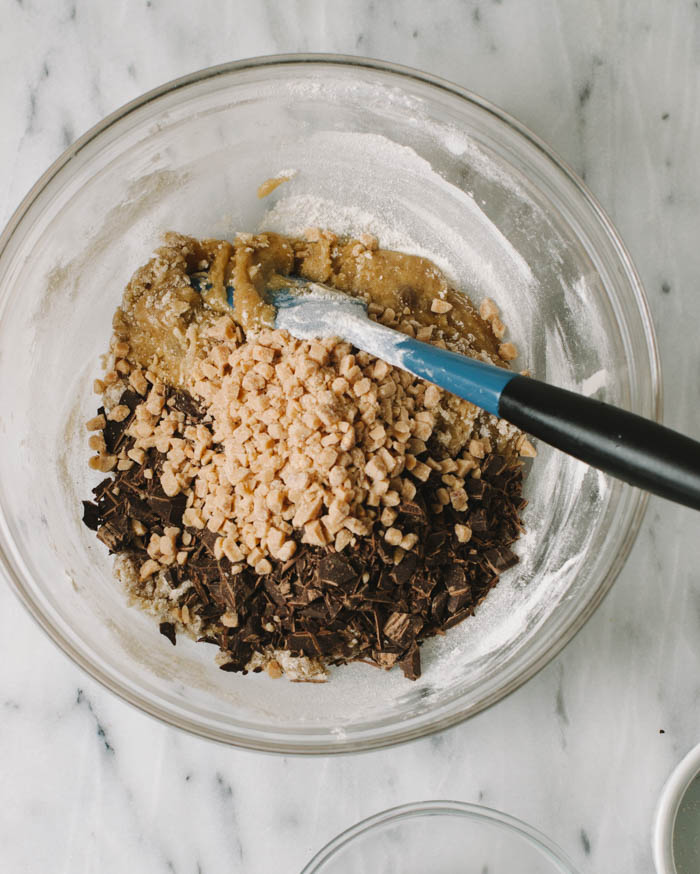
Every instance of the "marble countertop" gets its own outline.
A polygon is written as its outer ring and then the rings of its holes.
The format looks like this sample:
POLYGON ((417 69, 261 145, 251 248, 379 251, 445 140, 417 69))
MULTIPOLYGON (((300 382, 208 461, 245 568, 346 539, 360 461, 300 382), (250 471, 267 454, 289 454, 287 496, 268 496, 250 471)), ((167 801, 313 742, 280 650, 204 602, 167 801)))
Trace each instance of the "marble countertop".
MULTIPOLYGON (((456 729, 393 750, 329 759, 265 757, 215 746, 159 724, 114 698, 69 662, 32 622, 6 585, 0 585, 0 781, 4 796, 0 821, 0 865, 5 872, 93 872, 293 874, 331 837, 357 820, 394 804, 430 798, 478 801, 524 819, 560 843, 584 873, 653 872, 649 833, 656 799, 671 768, 700 738, 700 516, 659 500, 652 500, 635 548, 610 595, 574 641, 545 670, 508 699, 456 729)), ((648 293, 666 375, 665 422, 700 438, 700 344, 690 331, 700 323, 698 219, 700 204, 700 13, 698 3, 609 0, 433 0, 271 0, 264 2, 201 0, 196 6, 177 0, 55 0, 1 0, 0 220, 4 223, 38 175, 82 132, 124 102, 173 77, 230 59, 277 52, 320 51, 367 55, 411 65, 451 79, 502 106, 552 145, 587 182, 612 217, 633 255, 648 293)))

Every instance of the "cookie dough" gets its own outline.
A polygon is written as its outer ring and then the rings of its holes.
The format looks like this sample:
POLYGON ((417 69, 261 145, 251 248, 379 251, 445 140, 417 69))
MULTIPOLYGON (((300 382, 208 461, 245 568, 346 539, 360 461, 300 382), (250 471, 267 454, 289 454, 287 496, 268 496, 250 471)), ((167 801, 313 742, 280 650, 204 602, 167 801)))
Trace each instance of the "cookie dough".
POLYGON ((419 642, 466 619, 517 557, 510 547, 521 531, 521 455, 532 455, 532 446, 519 431, 469 404, 334 337, 303 342, 272 328, 273 313, 264 293, 294 274, 367 298, 369 316, 418 338, 505 366, 515 355, 493 301, 483 300, 479 311, 427 259, 380 249, 372 236, 348 241, 314 228, 301 240, 273 234, 239 234, 233 243, 169 234, 152 260, 133 275, 117 311, 105 376, 95 384, 104 402, 88 425, 93 468, 109 473, 84 508, 84 520, 117 558, 117 572, 135 602, 158 616, 161 632, 174 643, 180 631, 218 645, 222 670, 258 671, 310 682, 325 678, 328 665, 360 660, 388 669, 397 664, 411 680, 420 676, 419 642), (235 287, 233 310, 226 296, 235 287))

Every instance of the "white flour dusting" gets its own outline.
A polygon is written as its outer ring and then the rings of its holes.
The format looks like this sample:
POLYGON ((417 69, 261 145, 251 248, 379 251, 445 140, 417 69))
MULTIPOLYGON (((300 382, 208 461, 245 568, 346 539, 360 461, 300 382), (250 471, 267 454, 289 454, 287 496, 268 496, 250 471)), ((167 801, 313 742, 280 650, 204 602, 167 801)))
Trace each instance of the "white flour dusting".
POLYGON ((399 232, 390 219, 382 219, 368 211, 355 206, 341 205, 335 201, 312 195, 304 194, 283 197, 266 213, 259 226, 260 231, 267 230, 300 237, 306 228, 312 227, 329 228, 339 235, 356 236, 363 233, 372 234, 379 239, 383 248, 391 249, 430 259, 440 268, 451 281, 455 281, 455 268, 440 253, 428 251, 416 241, 399 232))
POLYGON ((451 184, 414 150, 376 134, 323 131, 311 135, 302 147, 298 178, 286 185, 280 200, 264 216, 259 228, 297 235, 310 226, 327 227, 340 234, 371 233, 378 237, 382 246, 430 258, 457 287, 476 288, 485 296, 503 293, 502 281, 505 275, 510 285, 532 287, 534 279, 529 266, 504 235, 488 218, 471 195, 451 184))

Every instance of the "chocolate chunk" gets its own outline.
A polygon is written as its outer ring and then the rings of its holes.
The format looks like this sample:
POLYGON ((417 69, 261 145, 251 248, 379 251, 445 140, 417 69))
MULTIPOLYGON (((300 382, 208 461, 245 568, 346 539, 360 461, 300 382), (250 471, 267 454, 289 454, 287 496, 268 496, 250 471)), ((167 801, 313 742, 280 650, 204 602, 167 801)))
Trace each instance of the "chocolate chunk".
POLYGON ((458 564, 453 564, 446 569, 444 577, 445 585, 450 595, 457 595, 470 590, 467 580, 465 572, 462 566, 458 564))
POLYGON ((393 576, 393 567, 389 568, 385 568, 381 570, 377 584, 378 589, 390 591, 395 588, 395 580, 393 576))
POLYGON ((219 665, 220 670, 228 672, 238 672, 243 671, 244 667, 239 660, 233 660, 219 665))
POLYGON ((412 582, 412 587, 416 592, 425 597, 429 596, 435 587, 437 580, 433 577, 421 574, 413 577, 412 582))
POLYGON ((134 411, 142 399, 136 392, 129 390, 123 392, 119 400, 119 405, 127 406, 131 413, 120 422, 106 419, 106 424, 102 432, 107 450, 111 454, 118 452, 125 438, 125 433, 133 418, 134 411))
POLYGON ((453 614, 461 610, 472 603, 471 589, 468 589, 452 595, 448 598, 447 605, 447 609, 449 613, 453 614))
POLYGON ((159 630, 161 634, 167 638, 175 647, 176 643, 176 632, 175 625, 170 622, 161 622, 159 626, 159 630))
POLYGON ((211 594, 212 598, 220 603, 230 610, 237 611, 241 610, 246 600, 252 594, 252 589, 246 584, 243 574, 231 575, 224 574, 219 580, 210 580, 208 587, 211 594))
POLYGON ((82 521, 88 528, 94 531, 98 530, 100 522, 100 516, 97 504, 87 501, 82 501, 83 507, 83 512, 82 521))
POLYGON ((111 420, 107 420, 106 424, 102 432, 104 439, 107 452, 111 454, 116 454, 119 450, 124 438, 126 430, 130 423, 129 417, 119 422, 111 420))
POLYGON ((503 571, 509 569, 514 566, 519 562, 518 556, 507 546, 501 546, 497 548, 498 559, 495 565, 499 571, 503 571))
POLYGON ((316 643, 321 654, 328 655, 338 652, 342 644, 342 636, 338 633, 327 631, 318 631, 315 636, 316 643))
POLYGON ((344 600, 333 593, 327 593, 324 597, 325 606, 326 608, 329 621, 334 621, 344 607, 344 600))
POLYGON ((417 680, 421 675, 421 664, 420 653, 418 645, 414 642, 399 663, 405 677, 411 680, 417 680))
POLYGON ((404 515, 422 519, 426 517, 425 508, 416 501, 405 501, 399 505, 399 513, 404 515))
POLYGON ((319 645, 313 634, 307 631, 303 632, 296 632, 289 635, 286 642, 289 649, 293 654, 297 654, 311 656, 316 656, 322 654, 319 645))
POLYGON ((406 645, 410 639, 416 635, 422 626, 423 622, 417 617, 412 616, 411 614, 395 611, 389 617, 383 628, 383 635, 394 642, 399 645, 406 645))
MULTIPOLYGON (((211 556, 215 556, 214 546, 219 538, 218 534, 205 527, 199 533, 199 537, 211 556)), ((184 513, 184 506, 183 511, 184 513)))
POLYGON ((438 593, 437 593, 432 602, 431 607, 431 617, 435 622, 440 623, 443 619, 447 611, 448 593, 444 590, 438 593))
POLYGON ((286 604, 286 599, 280 589, 278 582, 271 576, 265 576, 263 579, 263 585, 266 591, 276 605, 284 607, 286 604))
POLYGON ((395 604, 395 596, 386 590, 378 589, 373 591, 368 590, 359 594, 354 600, 360 606, 364 600, 365 601, 370 604, 378 603, 391 604, 395 604))
POLYGON ((162 496, 154 494, 150 494, 146 499, 146 503, 153 513, 166 525, 179 527, 182 523, 182 518, 186 505, 186 496, 182 493, 172 497, 162 496))
POLYGON ((383 538, 377 542, 375 547, 376 551, 383 562, 388 565, 393 565, 394 547, 390 546, 383 538))
POLYGON ((143 523, 148 527, 158 521, 159 517, 148 505, 145 501, 143 501, 136 497, 127 497, 127 510, 130 517, 143 523))
POLYGON ((444 530, 436 530, 429 532, 425 542, 425 551, 426 555, 433 555, 440 552, 447 538, 447 532, 444 530))
POLYGON ((508 463, 506 458, 502 455, 496 454, 492 454, 485 462, 482 466, 482 475, 488 478, 489 480, 501 474, 506 468, 508 463))
POLYGON ((473 533, 482 533, 488 531, 488 523, 486 519, 486 515, 482 508, 473 511, 469 514, 468 521, 469 526, 472 530, 473 533))
POLYGON ((477 500, 483 500, 487 486, 486 482, 482 479, 475 479, 470 477, 465 482, 465 489, 470 498, 477 500))
POLYGON ((329 615, 326 605, 316 601, 316 603, 308 606, 303 607, 298 610, 298 615, 304 619, 314 619, 325 620, 329 615))
POLYGON ((112 477, 108 477, 103 480, 96 486, 92 490, 94 496, 98 499, 108 491, 113 485, 115 481, 112 477))
POLYGON ((470 615, 472 611, 468 608, 455 613, 443 623, 442 628, 444 630, 448 630, 460 623, 470 615))
POLYGON ((196 595, 200 605, 206 607, 210 604, 210 598, 208 586, 205 586, 201 578, 197 574, 191 576, 191 581, 194 591, 191 595, 196 595))
POLYGON ((138 393, 131 389, 127 389, 122 394, 119 400, 119 404, 127 406, 131 413, 134 413, 136 409, 143 400, 143 399, 138 393))
POLYGON ((347 589, 358 580, 359 575, 348 561, 338 554, 331 553, 323 557, 319 562, 317 574, 317 580, 320 585, 327 584, 340 587, 347 589))
POLYGON ((204 412, 192 396, 188 392, 181 390, 177 390, 172 393, 168 401, 169 406, 185 414, 187 418, 194 422, 201 421, 204 417, 204 412))
POLYGON ((412 552, 408 552, 405 556, 399 563, 392 568, 391 575, 396 585, 403 586, 413 577, 418 563, 418 556, 412 552))
POLYGON ((219 605, 210 601, 199 610, 199 614, 204 622, 208 622, 219 619, 223 611, 219 605))
POLYGON ((115 515, 108 521, 101 525, 97 532, 97 536, 108 548, 110 552, 114 553, 120 551, 128 542, 129 538, 128 533, 129 525, 126 516, 120 515, 115 515))
POLYGON ((174 589, 178 587, 180 583, 179 572, 177 566, 171 566, 166 568, 164 572, 165 579, 166 579, 171 589, 174 589))
POLYGON ((259 615, 250 615, 247 619, 238 635, 242 643, 258 644, 262 636, 261 619, 259 615))

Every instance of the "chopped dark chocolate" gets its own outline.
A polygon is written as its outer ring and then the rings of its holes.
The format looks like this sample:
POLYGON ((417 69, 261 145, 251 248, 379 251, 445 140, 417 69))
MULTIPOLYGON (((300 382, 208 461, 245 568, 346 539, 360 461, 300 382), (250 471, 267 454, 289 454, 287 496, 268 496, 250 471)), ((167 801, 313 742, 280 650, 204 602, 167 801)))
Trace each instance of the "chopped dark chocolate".
POLYGON ((465 482, 465 489, 470 498, 478 500, 482 500, 484 496, 487 486, 486 482, 482 479, 468 478, 465 482))
POLYGON ((431 616, 433 623, 439 626, 442 622, 445 616, 447 609, 447 604, 449 597, 447 591, 441 589, 434 597, 431 604, 431 616))
POLYGON ((428 532, 425 542, 425 551, 426 555, 432 555, 440 553, 448 535, 447 531, 443 528, 439 528, 428 532))
POLYGON ((146 498, 146 502, 153 513, 166 525, 180 526, 182 522, 182 518, 186 505, 186 498, 184 494, 179 494, 173 497, 167 497, 164 493, 161 495, 155 494, 151 494, 146 498))
POLYGON ((171 589, 177 588, 180 584, 180 579, 178 570, 177 566, 169 566, 163 572, 166 580, 171 589))
MULTIPOLYGON (((199 538, 209 552, 211 556, 215 556, 214 548, 215 544, 218 539, 218 535, 205 526, 198 534, 199 538)), ((183 511, 184 513, 184 506, 183 511)))
POLYGON ((399 646, 404 646, 415 638, 423 624, 423 620, 411 614, 394 611, 388 618, 383 628, 383 635, 388 638, 399 646))
POLYGON ((444 583, 450 595, 458 595, 466 592, 470 592, 470 587, 463 567, 459 564, 452 564, 446 570, 444 576, 444 583))
MULTIPOLYGON (((435 490, 442 486, 439 472, 419 484, 414 499, 398 505, 396 526, 403 532, 418 535, 415 547, 395 562, 395 549, 375 530, 344 551, 298 543, 296 556, 284 562, 271 560, 272 572, 261 577, 246 565, 234 567, 226 557, 216 558, 217 535, 206 528, 181 527, 186 495, 167 496, 161 488, 158 472, 163 469, 164 455, 152 447, 142 463, 114 473, 93 489, 95 501, 83 503, 83 521, 112 552, 128 554, 136 570, 149 560, 148 546, 154 534, 162 537, 167 527, 179 528, 186 539, 177 545, 180 558, 161 568, 164 582, 177 594, 173 607, 197 617, 199 639, 218 644, 226 660, 220 667, 224 671, 245 671, 253 653, 278 649, 336 664, 359 660, 387 669, 399 664, 408 679, 417 679, 421 672, 419 644, 424 638, 443 632, 472 614, 503 572, 519 561, 510 546, 522 529, 518 513, 522 507, 520 466, 495 453, 481 461, 481 479, 468 478, 469 507, 460 513, 448 505, 439 512, 426 512, 426 507, 435 507, 435 490), (472 540, 461 544, 454 531, 458 522, 472 528, 472 540), (148 480, 144 474, 148 468, 156 473, 148 480)), ((194 423, 201 420, 202 412, 186 392, 170 392, 167 403, 194 423)), ((112 445, 128 449, 134 439, 109 422, 105 427, 112 445)), ((175 623, 161 622, 160 632, 175 644, 175 623)), ((121 400, 132 412, 140 399, 135 393, 125 393, 121 400)))
POLYGON ((219 667, 222 671, 231 672, 239 672, 244 670, 245 664, 244 660, 237 660, 233 659, 230 661, 219 665, 219 667))
POLYGON ((450 614, 453 614, 461 610, 468 605, 472 603, 471 589, 467 589, 450 595, 447 602, 447 609, 450 614))
POLYGON ((486 477, 489 480, 493 480, 493 478, 500 475, 508 467, 508 461, 505 456, 497 454, 491 454, 482 466, 482 475, 486 477))
POLYGON ((138 497, 127 497, 127 510, 129 517, 142 522, 148 526, 155 524, 159 521, 159 517, 149 506, 146 502, 139 499, 138 497))
POLYGON ((426 518, 425 508, 416 501, 404 501, 399 507, 399 512, 407 516, 411 516, 420 519, 426 518))
POLYGON ((194 422, 201 421, 204 417, 204 413, 193 397, 187 392, 180 390, 172 392, 168 401, 169 406, 185 414, 186 418, 194 422))
POLYGON ((167 638, 174 645, 176 645, 176 632, 175 625, 170 622, 161 622, 159 626, 159 630, 161 634, 167 638))
POLYGON ((402 587, 413 577, 418 563, 418 556, 413 552, 408 552, 399 563, 393 567, 390 573, 396 585, 402 587))
POLYGON ((350 562, 337 553, 333 553, 323 557, 319 562, 317 574, 317 580, 321 585, 328 584, 341 587, 347 589, 349 585, 357 581, 359 574, 353 567, 350 562))
POLYGON ((122 515, 112 514, 109 520, 100 526, 97 532, 97 536, 108 548, 111 553, 119 552, 128 543, 129 535, 129 522, 126 515, 122 515))
POLYGON ((406 678, 412 680, 417 680, 421 675, 421 663, 419 647, 415 641, 400 661, 399 664, 406 678))
POLYGON ((478 509, 470 513, 468 519, 469 526, 472 530, 473 533, 485 533, 489 528, 485 513, 483 509, 478 509))
POLYGON ((83 514, 82 521, 88 528, 94 531, 98 530, 100 522, 100 515, 97 505, 91 502, 86 501, 82 501, 83 507, 83 514))
POLYGON ((317 641, 312 633, 308 631, 291 633, 287 638, 286 643, 289 650, 294 654, 312 656, 320 655, 320 649, 317 641))
MULTIPOLYGON (((121 396, 119 400, 119 405, 127 406, 130 411, 129 415, 121 421, 115 421, 107 419, 103 434, 107 451, 113 454, 119 451, 125 438, 125 433, 132 420, 134 415, 134 411, 142 399, 136 392, 127 389, 121 396)), ((105 410, 101 408, 103 416, 105 410)))

